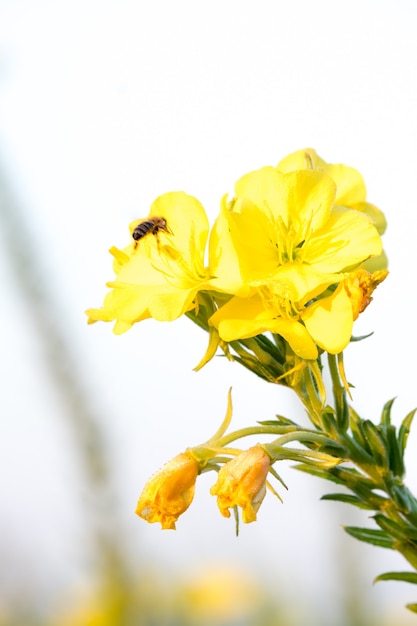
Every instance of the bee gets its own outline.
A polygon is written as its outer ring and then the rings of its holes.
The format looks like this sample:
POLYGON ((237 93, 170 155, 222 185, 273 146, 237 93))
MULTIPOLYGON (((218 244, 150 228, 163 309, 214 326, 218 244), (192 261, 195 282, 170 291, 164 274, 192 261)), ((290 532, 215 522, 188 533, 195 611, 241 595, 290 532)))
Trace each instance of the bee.
POLYGON ((135 248, 141 239, 150 233, 157 236, 160 230, 168 233, 172 233, 168 226, 165 218, 155 216, 151 216, 138 224, 134 229, 132 233, 132 237, 135 241, 135 248))

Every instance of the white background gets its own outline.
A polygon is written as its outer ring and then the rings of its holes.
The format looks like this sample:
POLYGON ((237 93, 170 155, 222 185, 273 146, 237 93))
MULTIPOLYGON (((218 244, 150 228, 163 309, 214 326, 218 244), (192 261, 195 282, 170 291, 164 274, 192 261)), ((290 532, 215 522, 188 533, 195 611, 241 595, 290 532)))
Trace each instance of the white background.
MULTIPOLYGON (((214 563, 247 568, 256 581, 267 581, 274 593, 301 600, 331 621, 342 613, 349 567, 381 624, 412 623, 402 604, 413 599, 413 587, 395 583, 370 584, 381 571, 408 568, 401 558, 345 537, 340 525, 368 520, 345 507, 318 501, 327 486, 285 467, 281 471, 290 488, 283 506, 269 494, 255 524, 244 527, 236 540, 233 524, 220 517, 208 489, 214 477, 202 477, 194 506, 179 520, 177 532, 162 532, 158 525, 148 525, 133 514, 138 495, 148 476, 175 454, 210 437, 224 414, 228 386, 233 385, 236 427, 281 413, 303 419, 289 392, 256 380, 236 365, 217 359, 199 374, 192 371, 205 349, 206 336, 184 319, 169 325, 145 322, 117 338, 109 325, 86 326, 83 310, 100 305, 112 273, 108 247, 126 245, 130 220, 147 215, 150 203, 162 192, 181 189, 198 197, 213 222, 222 196, 244 172, 276 162, 295 149, 314 147, 325 160, 354 166, 365 176, 369 199, 386 213, 389 225, 385 240, 391 275, 375 294, 374 302, 358 323, 354 334, 376 333, 366 341, 348 348, 345 358, 357 412, 376 421, 383 403, 396 395, 396 422, 417 404, 414 355, 417 347, 415 271, 417 135, 417 5, 415 1, 246 1, 177 2, 1 0, 0 5, 0 154, 2 167, 25 218, 42 271, 41 280, 57 303, 50 316, 63 330, 76 356, 76 365, 99 414, 119 495, 118 512, 133 561, 153 564, 176 574, 214 563)), ((85 573, 82 480, 76 464, 77 452, 60 398, 53 387, 27 304, 11 268, 9 252, 1 258, 1 463, 0 574, 6 597, 23 591, 44 598, 46 604, 85 573)), ((409 441, 409 486, 417 490, 416 434, 409 441)), ((23 246, 19 230, 8 243, 23 246)))

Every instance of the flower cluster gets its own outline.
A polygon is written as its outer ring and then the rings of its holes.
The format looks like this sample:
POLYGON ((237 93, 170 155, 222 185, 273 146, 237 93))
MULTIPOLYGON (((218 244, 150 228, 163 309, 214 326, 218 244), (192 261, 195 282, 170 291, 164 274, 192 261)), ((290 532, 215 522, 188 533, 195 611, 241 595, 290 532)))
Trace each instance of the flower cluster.
MULTIPOLYGON (((204 466, 206 462, 201 459, 199 463, 191 448, 173 458, 152 477, 145 486, 137 504, 136 513, 150 523, 160 522, 162 529, 175 529, 175 523, 179 516, 187 510, 193 500, 195 484, 199 472, 199 468, 204 466)), ((223 516, 230 517, 229 508, 241 507, 243 513, 242 517, 245 524, 256 520, 256 514, 266 493, 266 480, 271 464, 271 459, 260 444, 242 452, 224 464, 219 471, 217 483, 211 488, 211 494, 217 496, 219 510, 223 516)))
MULTIPOLYGON (((173 529, 178 518, 192 503, 197 475, 208 470, 218 471, 218 478, 210 493, 216 496, 221 514, 229 518, 231 509, 241 508, 243 522, 253 522, 269 485, 267 478, 269 473, 281 480, 272 465, 278 460, 289 459, 328 468, 340 463, 344 452, 343 445, 328 438, 336 422, 324 403, 325 395, 318 360, 324 351, 335 362, 351 339, 353 322, 371 301, 374 289, 388 275, 381 238, 386 226, 383 214, 366 200, 366 190, 361 174, 349 166, 328 164, 310 148, 290 154, 276 166, 266 166, 245 175, 236 182, 233 197, 224 196, 220 204, 220 211, 211 229, 204 208, 197 199, 182 192, 166 193, 155 200, 147 217, 130 223, 131 242, 122 250, 112 247, 115 277, 102 307, 87 310, 89 324, 100 320, 114 323, 114 333, 121 334, 137 322, 150 318, 161 321, 172 321, 185 314, 209 333, 209 347, 198 368, 203 365, 221 348, 228 357, 235 359, 267 380, 292 386, 305 405, 311 421, 320 432, 302 429, 287 420, 254 427, 227 437, 223 436, 231 415, 231 406, 221 428, 210 441, 177 455, 148 481, 138 502, 136 513, 149 522, 160 522, 163 529, 173 529), (243 450, 226 447, 230 442, 243 436, 259 434, 280 434, 273 442, 243 450), (304 444, 307 450, 288 449, 285 444, 294 440, 304 444)), ((346 428, 347 412, 341 402, 337 411, 338 427, 346 428)), ((340 396, 348 385, 341 370, 340 396)))
POLYGON ((237 521, 240 507, 242 514, 242 521, 247 524, 256 521, 258 512, 268 488, 280 499, 278 494, 267 480, 270 473, 286 488, 285 484, 273 466, 278 461, 290 458, 316 467, 327 468, 336 466, 341 462, 341 458, 320 450, 287 448, 287 444, 294 441, 306 444, 311 448, 320 445, 323 449, 331 443, 328 437, 311 430, 303 429, 284 420, 284 423, 273 422, 264 426, 257 426, 225 434, 232 417, 231 391, 229 391, 227 412, 221 426, 210 440, 201 445, 190 448, 174 457, 148 480, 137 503, 136 513, 150 523, 160 522, 162 529, 175 529, 176 520, 189 508, 193 500, 196 482, 199 474, 210 471, 217 471, 217 480, 210 490, 211 495, 217 496, 217 503, 220 513, 225 517, 230 518, 230 509, 234 510, 237 521), (279 436, 271 442, 262 445, 258 443, 245 450, 230 448, 227 444, 244 436, 274 434, 279 436))
POLYGON ((315 360, 322 350, 337 355, 350 341, 353 322, 359 309, 358 300, 365 303, 374 287, 386 277, 386 261, 380 237, 385 228, 384 215, 374 206, 366 202, 366 191, 361 174, 351 167, 326 164, 312 149, 299 151, 285 158, 275 167, 267 166, 247 174, 237 181, 233 198, 223 197, 220 212, 211 230, 206 213, 197 199, 182 192, 166 193, 155 200, 146 219, 133 221, 130 227, 132 241, 122 250, 112 247, 115 276, 102 308, 87 310, 88 322, 115 321, 114 332, 118 334, 126 331, 136 322, 149 318, 170 322, 185 313, 210 332, 213 339, 210 357, 219 344, 223 349, 234 342, 249 339, 268 332, 281 339, 289 351, 303 360, 315 360), (360 291, 349 288, 358 270, 363 278, 355 282, 360 291), (360 293, 361 285, 365 285, 366 295, 360 293), (161 217, 165 227, 157 228, 161 217))

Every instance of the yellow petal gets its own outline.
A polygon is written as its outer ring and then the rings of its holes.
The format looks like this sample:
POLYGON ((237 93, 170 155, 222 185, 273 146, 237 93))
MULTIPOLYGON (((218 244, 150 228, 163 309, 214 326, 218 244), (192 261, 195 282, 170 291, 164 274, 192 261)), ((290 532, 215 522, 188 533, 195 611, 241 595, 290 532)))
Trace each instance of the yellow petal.
POLYGON ((268 331, 281 335, 289 343, 295 354, 305 359, 315 359, 318 355, 317 347, 304 326, 296 320, 279 317, 270 309, 266 309, 263 301, 260 295, 256 294, 248 298, 234 297, 222 307, 209 319, 209 323, 218 329, 219 335, 223 340, 228 342, 239 339, 249 338, 268 331))
MULTIPOLYGON (((220 226, 220 218, 226 222, 223 228, 223 237, 220 243, 222 254, 222 265, 225 269, 227 263, 235 267, 234 273, 236 277, 240 276, 242 283, 239 290, 240 296, 244 285, 248 289, 250 282, 266 276, 275 270, 279 264, 279 258, 273 235, 274 229, 274 224, 270 216, 266 215, 260 208, 248 202, 241 206, 239 212, 224 212, 217 222, 220 226)), ((237 292, 230 289, 231 294, 237 292)))
POLYGON ((216 484, 211 488, 210 493, 216 496, 219 509, 223 516, 230 517, 229 509, 238 506, 242 508, 242 518, 244 523, 250 523, 256 520, 256 515, 266 493, 266 481, 271 462, 269 457, 262 446, 258 444, 240 453, 220 468, 216 484))
POLYGON ((378 256, 382 251, 382 241, 376 229, 368 216, 360 212, 336 206, 332 211, 328 221, 321 231, 317 231, 305 244, 305 255, 314 270, 320 272, 339 272, 361 263, 371 256, 378 256))
POLYGON ((196 479, 198 474, 199 467, 198 463, 192 455, 187 451, 178 455, 168 462, 155 474, 149 480, 146 484, 138 501, 136 513, 150 523, 160 522, 162 529, 175 529, 175 523, 180 515, 187 510, 193 499, 196 479))
MULTIPOLYGON (((246 175, 237 182, 235 188, 236 197, 241 200, 246 200, 262 210, 269 219, 280 220, 286 225, 295 224, 296 228, 304 227, 306 233, 300 236, 301 239, 307 236, 307 232, 319 228, 325 223, 334 201, 336 189, 333 180, 318 170, 304 170, 283 174, 272 167, 265 167, 246 175)), ((268 234, 264 233, 264 240, 268 234)))
POLYGON ((277 166, 277 169, 283 173, 288 172, 305 169, 323 169, 323 167, 327 165, 317 154, 315 150, 311 148, 306 148, 293 152, 282 159, 277 166))
POLYGON ((387 221, 383 212, 374 205, 370 203, 366 202, 357 202, 359 203, 352 204, 351 208, 362 212, 368 215, 371 219, 377 230, 380 235, 384 234, 387 227, 387 221))
MULTIPOLYGON (((194 197, 182 192, 170 192, 162 195, 155 200, 151 207, 149 215, 162 216, 166 219, 168 226, 172 232, 175 239, 175 246, 181 253, 184 261, 188 266, 196 260, 192 258, 197 250, 203 259, 209 230, 209 222, 204 209, 200 202, 194 197), (192 240, 194 243, 193 248, 189 245, 192 240)), ((167 244, 170 240, 169 234, 164 238, 167 244)))
POLYGON ((307 308, 303 314, 303 320, 309 333, 316 343, 324 350, 332 354, 336 354, 342 351, 348 344, 351 337, 353 325, 353 313, 351 303, 342 283, 331 296, 319 300, 307 308))
POLYGON ((209 247, 209 273, 212 278, 212 289, 227 293, 239 295, 245 295, 249 292, 250 288, 242 275, 241 265, 238 252, 231 236, 230 229, 230 214, 226 198, 224 196, 221 203, 221 209, 219 215, 214 224, 210 234, 209 247))
POLYGON ((366 197, 366 188, 361 174, 354 168, 341 164, 330 164, 319 157, 314 149, 308 148, 306 149, 297 151, 287 156, 279 162, 277 169, 282 172, 290 172, 303 169, 316 169, 321 171, 328 175, 334 180, 337 189, 334 204, 350 207, 355 203, 365 201, 366 197))
POLYGON ((153 297, 149 299, 149 312, 151 317, 159 321, 173 321, 185 313, 195 308, 194 299, 199 287, 189 289, 180 289, 173 287, 166 287, 163 292, 156 292, 153 297))
POLYGON ((284 183, 286 190, 286 197, 285 199, 290 223, 294 224, 297 229, 304 228, 303 239, 308 237, 312 233, 326 224, 328 218, 334 203, 336 188, 334 181, 322 172, 315 170, 305 170, 303 171, 290 172, 284 175, 284 183))
POLYGON ((286 224, 288 220, 287 206, 285 199, 285 187, 283 183, 284 176, 270 165, 254 171, 250 172, 239 179, 235 185, 235 194, 237 199, 249 201, 260 209, 269 217, 281 217, 286 224))
POLYGON ((366 197, 366 187, 362 175, 354 168, 341 164, 328 164, 323 170, 336 182, 337 192, 335 200, 335 204, 343 206, 350 207, 356 203, 365 201, 366 197))

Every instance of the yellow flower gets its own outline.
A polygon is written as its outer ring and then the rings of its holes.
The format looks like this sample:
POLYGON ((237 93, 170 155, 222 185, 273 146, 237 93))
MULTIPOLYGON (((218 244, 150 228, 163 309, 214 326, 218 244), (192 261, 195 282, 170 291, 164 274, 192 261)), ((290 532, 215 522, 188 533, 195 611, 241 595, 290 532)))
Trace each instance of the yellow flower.
MULTIPOLYGON (((329 164, 318 155, 314 149, 309 148, 297 151, 287 156, 279 162, 277 169, 283 173, 303 169, 317 169, 330 176, 336 184, 336 190, 335 205, 342 206, 363 212, 371 218, 381 236, 385 231, 387 225, 384 213, 374 205, 366 201, 366 187, 362 176, 355 168, 341 164, 329 164)), ((387 265, 387 259, 383 250, 381 254, 366 261, 364 267, 370 271, 385 269, 387 265)))
POLYGON ((301 170, 284 174, 271 167, 267 166, 242 177, 235 186, 235 198, 228 202, 224 199, 220 214, 213 228, 214 237, 217 231, 221 230, 221 251, 217 265, 217 276, 226 275, 237 263, 244 287, 255 289, 260 285, 272 282, 282 285, 282 295, 296 302, 315 290, 320 294, 322 287, 334 283, 371 256, 380 254, 382 247, 380 236, 371 221, 365 214, 334 205, 336 186, 333 180, 322 172, 315 170, 301 170))
POLYGON ((196 459, 187 451, 178 455, 168 462, 155 474, 147 482, 138 501, 136 514, 150 523, 160 522, 162 529, 175 529, 175 523, 180 515, 188 509, 194 497, 195 484, 199 469, 199 465, 196 459))
POLYGON ((353 312, 349 298, 344 289, 335 287, 370 256, 380 254, 382 247, 380 236, 368 216, 355 210, 334 206, 336 185, 329 176, 318 170, 301 170, 284 174, 271 167, 266 167, 242 177, 235 186, 235 198, 230 202, 223 201, 221 213, 213 229, 216 244, 221 252, 218 261, 218 276, 231 268, 237 285, 235 295, 208 320, 218 331, 222 340, 230 341, 252 337, 267 331, 280 335, 285 338, 297 355, 305 359, 315 359, 318 355, 317 346, 334 354, 340 352, 350 340, 353 322, 353 312), (241 285, 235 279, 240 275, 241 285))
MULTIPOLYGON (((154 234, 150 232, 137 241, 133 241, 122 251, 112 247, 110 251, 115 258, 114 269, 117 278, 106 285, 112 289, 105 297, 103 309, 87 309, 88 322, 105 321, 115 321, 114 333, 119 334, 129 329, 134 323, 150 317, 162 321, 172 321, 195 307, 195 296, 198 291, 208 284, 208 270, 204 264, 204 255, 209 229, 208 219, 202 206, 197 199, 182 192, 169 192, 154 200, 148 218, 162 217, 166 220, 167 230, 160 230, 154 234)), ((136 220, 129 226, 132 234, 141 220, 136 220)))
POLYGON ((230 517, 229 509, 238 506, 242 508, 242 518, 244 523, 256 522, 256 515, 266 493, 266 481, 271 462, 269 457, 262 446, 258 444, 244 451, 220 468, 216 484, 210 490, 211 495, 217 496, 217 503, 221 514, 225 517, 230 517))

